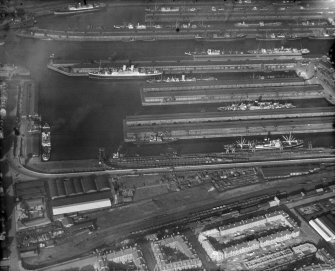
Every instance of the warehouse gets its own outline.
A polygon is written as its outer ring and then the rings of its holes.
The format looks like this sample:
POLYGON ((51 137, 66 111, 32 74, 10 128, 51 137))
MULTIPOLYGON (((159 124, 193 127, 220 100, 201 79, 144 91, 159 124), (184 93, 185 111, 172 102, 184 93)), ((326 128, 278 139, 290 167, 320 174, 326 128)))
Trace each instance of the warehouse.
POLYGON ((316 220, 310 220, 309 223, 318 233, 324 240, 328 242, 332 240, 332 236, 330 235, 321 228, 315 221, 316 220))
POLYGON ((55 199, 51 201, 52 207, 53 215, 60 215, 64 214, 82 212, 94 210, 104 208, 111 208, 111 191, 102 191, 104 192, 99 192, 79 195, 70 197, 55 199))

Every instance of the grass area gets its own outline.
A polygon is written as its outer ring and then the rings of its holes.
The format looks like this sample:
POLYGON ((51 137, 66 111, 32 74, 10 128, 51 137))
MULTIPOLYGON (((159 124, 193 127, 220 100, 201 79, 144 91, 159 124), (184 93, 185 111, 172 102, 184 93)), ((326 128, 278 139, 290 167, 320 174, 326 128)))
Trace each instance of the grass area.
POLYGON ((169 192, 167 185, 168 184, 161 184, 163 185, 158 185, 146 187, 141 187, 137 189, 136 190, 134 198, 134 201, 138 201, 144 199, 157 196, 157 195, 164 194, 169 192))
POLYGON ((120 183, 126 188, 140 187, 144 187, 148 186, 157 185, 161 183, 161 179, 162 175, 157 175, 159 174, 155 175, 150 175, 130 176, 124 176, 120 178, 120 183))

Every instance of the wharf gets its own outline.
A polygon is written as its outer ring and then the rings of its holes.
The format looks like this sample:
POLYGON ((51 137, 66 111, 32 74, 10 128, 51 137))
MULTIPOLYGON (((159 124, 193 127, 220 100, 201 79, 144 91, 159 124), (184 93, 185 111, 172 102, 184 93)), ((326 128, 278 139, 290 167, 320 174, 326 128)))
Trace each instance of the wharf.
POLYGON ((206 90, 238 88, 244 88, 267 87, 290 86, 297 86, 306 85, 305 80, 299 77, 295 77, 282 79, 284 78, 261 79, 253 78, 234 80, 215 81, 212 83, 204 82, 200 82, 195 85, 185 85, 169 83, 164 83, 148 84, 142 88, 143 92, 157 92, 180 91, 187 91, 206 90))
POLYGON ((182 89, 167 90, 165 91, 151 91, 149 92, 141 90, 141 100, 143 106, 166 105, 197 104, 218 103, 223 103, 258 100, 260 96, 265 101, 278 100, 290 100, 315 99, 324 98, 323 87, 317 84, 313 85, 296 82, 275 83, 270 83, 260 82, 257 84, 241 84, 227 85, 223 87, 211 86, 204 87, 198 86, 194 86, 182 89))
POLYGON ((315 108, 295 108, 283 109, 261 110, 228 111, 220 112, 192 113, 165 114, 157 115, 147 115, 127 116, 124 122, 124 125, 127 129, 132 127, 141 126, 152 126, 170 124, 177 124, 198 123, 227 121, 250 120, 278 119, 283 118, 313 117, 322 117, 335 116, 335 107, 319 107, 315 108))
POLYGON ((201 167, 204 165, 217 165, 246 162, 259 161, 281 160, 298 159, 318 157, 334 157, 334 149, 316 148, 309 149, 303 148, 301 149, 282 150, 260 151, 253 152, 249 151, 236 149, 235 153, 229 153, 221 152, 202 154, 183 154, 178 156, 174 155, 135 157, 112 158, 106 163, 115 168, 122 168, 139 169, 144 168, 163 167, 192 166, 190 165, 201 167))
POLYGON ((218 138, 248 136, 265 136, 269 134, 278 135, 292 133, 297 134, 301 133, 305 134, 318 133, 329 133, 335 131, 333 124, 334 117, 297 117, 299 118, 279 119, 267 119, 260 121, 259 119, 255 120, 222 121, 212 122, 197 123, 167 124, 156 126, 146 126, 124 127, 124 142, 133 142, 144 141, 158 133, 162 133, 168 138, 174 138, 180 140, 218 138))
MULTIPOLYGON (((158 61, 146 60, 132 61, 132 64, 142 68, 150 69, 155 68, 165 73, 163 74, 177 74, 200 73, 244 72, 271 71, 280 71, 295 70, 298 59, 294 59, 290 58, 286 59, 277 59, 277 56, 271 56, 261 59, 250 60, 247 57, 242 59, 240 56, 237 60, 233 55, 231 58, 221 59, 211 59, 210 61, 205 58, 201 60, 184 59, 178 60, 172 60, 158 61)), ((97 72, 100 68, 100 64, 96 63, 49 63, 47 66, 49 69, 67 76, 88 76, 88 72, 97 72)), ((101 67, 110 67, 111 65, 120 66, 124 64, 129 64, 129 60, 117 61, 112 64, 111 63, 107 64, 103 63, 101 67)))
MULTIPOLYGON (((222 27, 216 26, 208 28, 184 29, 178 31, 174 28, 155 30, 148 29, 146 30, 130 30, 126 31, 122 30, 104 31, 61 31, 49 29, 44 29, 34 28, 23 30, 16 32, 16 35, 23 38, 31 38, 51 41, 49 40, 72 41, 110 41, 133 42, 137 41, 150 42, 161 40, 198 40, 198 37, 206 37, 213 34, 222 32, 222 27)), ((258 27, 238 28, 229 26, 223 31, 230 33, 237 33, 246 34, 246 38, 254 39, 258 34, 275 33, 279 32, 295 34, 299 38, 312 36, 316 33, 321 33, 331 31, 334 29, 330 27, 319 27, 321 26, 302 27, 262 28, 258 27)), ((329 40, 330 37, 324 38, 329 40)))
POLYGON ((273 11, 268 11, 262 14, 252 13, 249 11, 238 12, 238 11, 207 12, 196 12, 162 13, 154 12, 156 13, 147 13, 145 16, 145 22, 165 23, 168 22, 175 23, 176 21, 188 23, 189 22, 234 22, 241 21, 252 20, 267 21, 265 20, 282 21, 286 22, 289 21, 294 21, 297 15, 301 20, 324 20, 326 15, 319 14, 315 11, 308 11, 303 14, 300 10, 288 12, 280 12, 277 10, 273 11))

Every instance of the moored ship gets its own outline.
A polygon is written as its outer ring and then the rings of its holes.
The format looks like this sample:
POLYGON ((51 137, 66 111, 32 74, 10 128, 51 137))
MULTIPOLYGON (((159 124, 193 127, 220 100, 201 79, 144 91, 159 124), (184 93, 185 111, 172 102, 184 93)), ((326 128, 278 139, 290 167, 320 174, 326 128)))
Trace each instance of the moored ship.
POLYGON ((279 34, 271 33, 273 34, 257 35, 256 36, 256 40, 262 40, 260 41, 270 40, 275 41, 280 40, 284 40, 288 37, 284 34, 279 34))
POLYGON ((316 39, 327 40, 331 40, 335 39, 335 34, 321 33, 313 35, 312 35, 307 38, 312 39, 316 39))
POLYGON ((206 50, 208 51, 194 52, 185 52, 186 56, 187 55, 198 57, 226 57, 237 56, 235 57, 244 56, 257 56, 278 55, 295 55, 308 54, 310 50, 303 48, 304 49, 288 48, 280 47, 282 48, 265 49, 251 50, 246 51, 248 52, 236 51, 229 51, 227 54, 224 50, 210 49, 206 50))
POLYGON ((80 2, 75 5, 69 5, 65 8, 64 9, 56 10, 54 12, 55 15, 68 15, 72 14, 83 13, 99 11, 105 8, 106 6, 107 5, 103 3, 99 3, 87 4, 85 0, 83 5, 81 2, 80 4, 80 2))
POLYGON ((222 41, 236 41, 245 39, 247 35, 245 34, 234 34, 226 33, 222 34, 214 33, 210 36, 204 37, 205 40, 209 42, 222 41))
POLYGON ((253 151, 262 150, 281 150, 285 149, 302 148, 304 144, 304 141, 300 139, 295 139, 291 133, 289 135, 285 135, 280 138, 274 139, 266 138, 262 141, 248 141, 241 137, 241 139, 237 140, 237 141, 235 145, 237 149, 248 149, 253 151))
POLYGON ((154 77, 162 74, 163 73, 155 69, 134 68, 134 64, 127 68, 126 65, 123 65, 122 69, 112 68, 107 68, 98 70, 100 71, 94 72, 88 72, 89 78, 96 79, 139 79, 143 78, 154 77))
POLYGON ((181 78, 177 77, 168 77, 164 79, 151 79, 146 81, 149 83, 181 83, 185 82, 185 83, 189 82, 206 81, 213 81, 217 80, 217 78, 210 76, 211 77, 197 78, 196 77, 190 78, 184 76, 183 74, 181 78))
POLYGON ((283 104, 278 102, 263 102, 255 101, 253 102, 233 104, 228 106, 218 107, 218 111, 235 111, 254 110, 262 110, 281 109, 286 109, 293 108, 297 107, 295 106, 291 103, 287 103, 283 104))
POLYGON ((263 21, 256 23, 246 23, 243 21, 244 22, 235 23, 234 25, 238 27, 257 27, 261 26, 259 27, 272 26, 279 26, 283 24, 280 22, 261 22, 263 21))
POLYGON ((49 124, 45 123, 42 128, 41 133, 41 140, 42 154, 42 158, 41 156, 42 161, 49 161, 51 156, 51 143, 50 128, 49 124))

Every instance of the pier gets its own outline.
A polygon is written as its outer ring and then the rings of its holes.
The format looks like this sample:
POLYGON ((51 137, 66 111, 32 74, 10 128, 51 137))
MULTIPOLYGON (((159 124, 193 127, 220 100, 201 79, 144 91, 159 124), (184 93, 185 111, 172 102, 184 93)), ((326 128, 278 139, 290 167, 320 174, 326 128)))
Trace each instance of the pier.
POLYGON ((258 120, 245 120, 225 121, 194 123, 172 124, 168 124, 153 126, 154 125, 142 126, 131 126, 133 127, 124 126, 124 138, 125 142, 136 142, 139 140, 145 140, 158 133, 163 133, 166 137, 170 138, 170 137, 182 140, 195 139, 221 138, 228 137, 253 136, 265 136, 269 134, 275 135, 279 135, 291 133, 297 134, 334 132, 333 117, 305 117, 277 119, 265 119, 260 122, 261 116, 259 116, 258 120))
POLYGON ((332 107, 321 107, 317 108, 292 108, 288 109, 256 110, 230 111, 198 113, 182 113, 174 114, 152 115, 127 116, 125 120, 124 125, 128 128, 139 126, 152 126, 170 124, 182 124, 195 123, 214 122, 227 121, 250 120, 278 119, 283 118, 315 117, 326 117, 335 116, 335 109, 332 107))
MULTIPOLYGON (((145 69, 157 69, 167 74, 188 74, 192 73, 196 74, 202 73, 250 72, 289 71, 295 70, 297 61, 302 60, 302 56, 286 56, 286 57, 270 55, 272 56, 260 57, 263 59, 251 59, 247 56, 243 57, 240 56, 236 58, 233 54, 225 59, 214 59, 204 58, 195 60, 189 59, 162 61, 154 61, 148 60, 132 61, 132 64, 145 69)), ((109 68, 112 66, 119 67, 130 62, 125 60, 123 61, 117 61, 114 63, 103 63, 101 67, 99 63, 49 63, 47 67, 51 70, 67 76, 75 76, 73 77, 88 76, 88 72, 95 72, 104 67, 109 68)))
POLYGON ((299 81, 293 82, 275 82, 267 83, 260 80, 257 83, 220 85, 206 86, 184 86, 183 88, 173 87, 142 89, 141 94, 142 106, 163 105, 194 104, 214 103, 233 102, 252 100, 258 100, 260 96, 264 100, 284 100, 315 99, 324 97, 323 88, 321 85, 309 85, 299 81))

